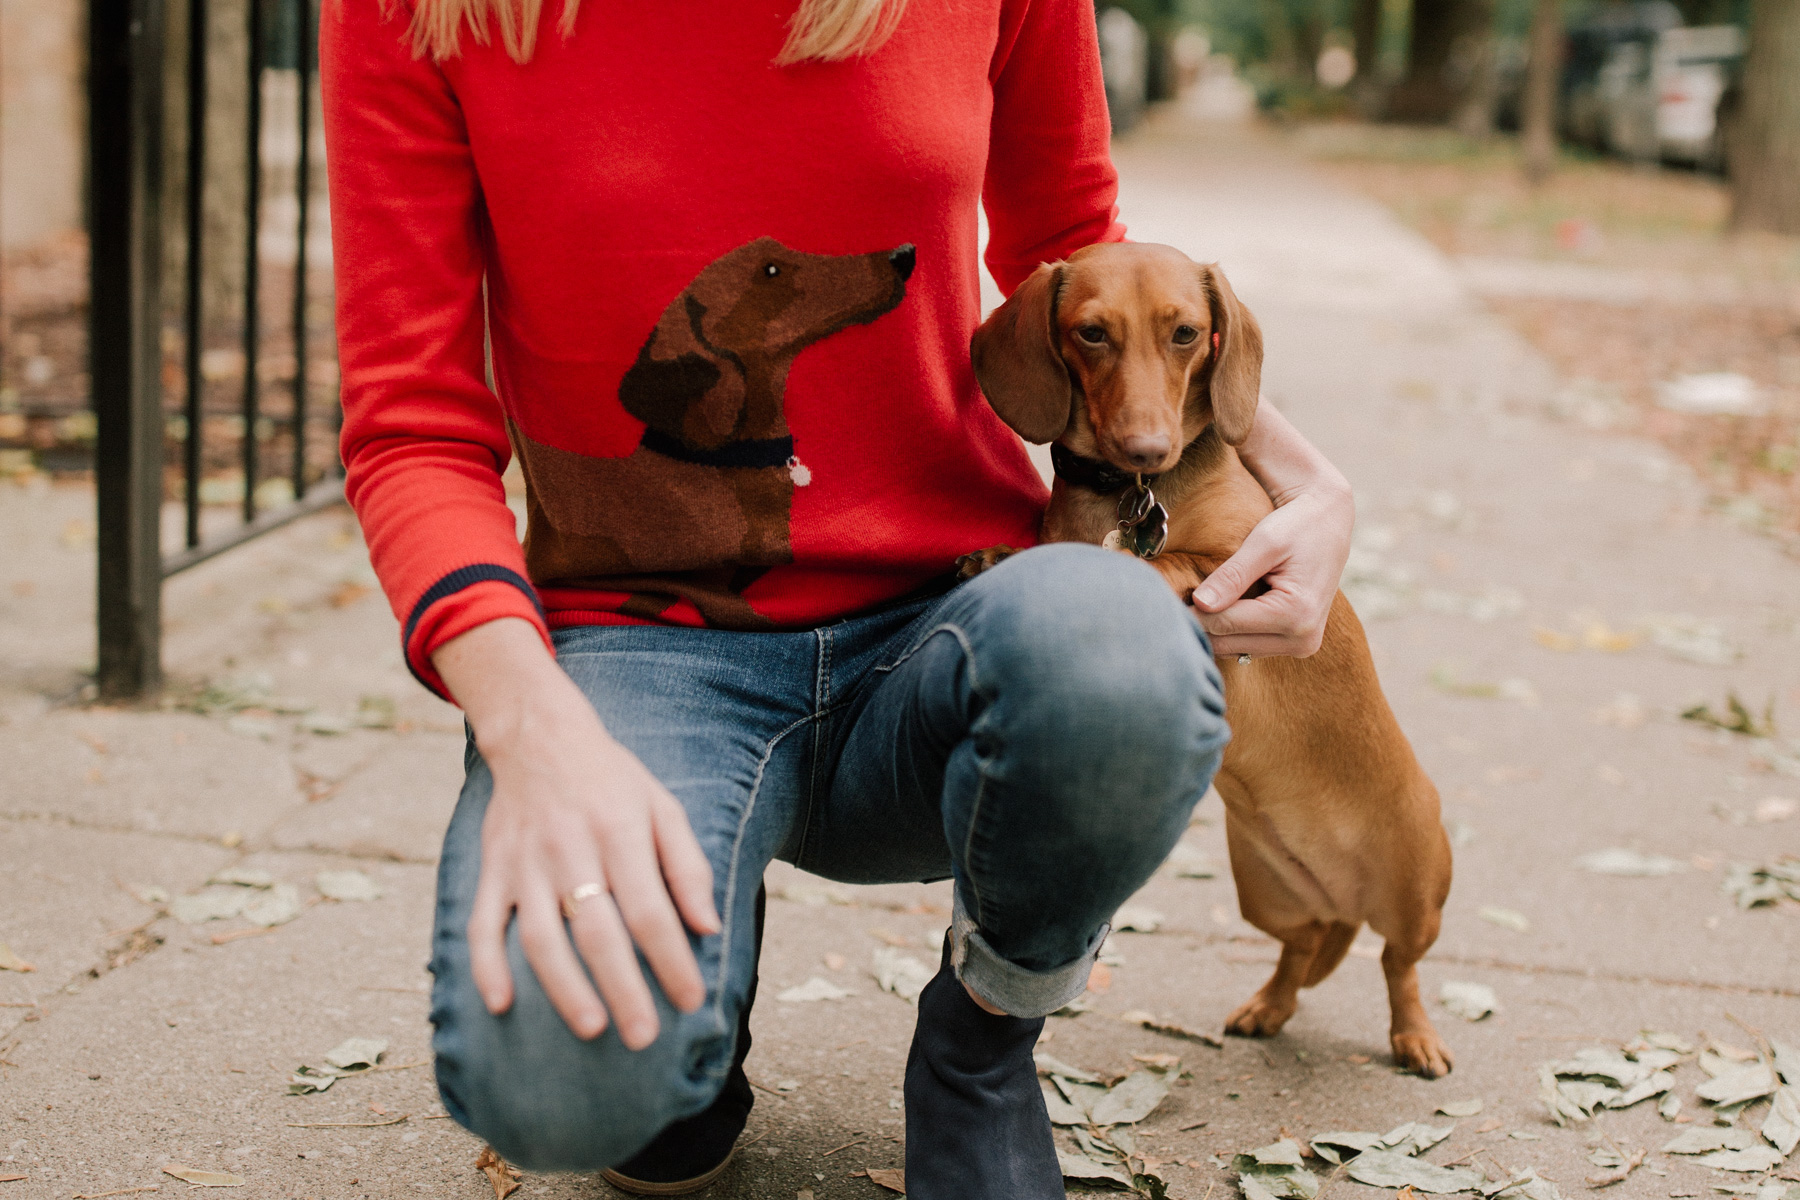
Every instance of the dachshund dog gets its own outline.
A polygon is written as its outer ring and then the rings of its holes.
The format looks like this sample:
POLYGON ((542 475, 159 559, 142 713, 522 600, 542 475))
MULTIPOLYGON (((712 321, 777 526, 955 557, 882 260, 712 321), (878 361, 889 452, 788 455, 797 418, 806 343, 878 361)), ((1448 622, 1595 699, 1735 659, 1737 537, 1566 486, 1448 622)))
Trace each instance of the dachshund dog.
POLYGON ((626 457, 589 457, 533 440, 515 427, 512 432, 528 485, 527 563, 534 581, 596 585, 633 594, 623 612, 654 617, 685 596, 712 625, 742 629, 768 625, 741 595, 767 568, 793 560, 789 534, 793 490, 811 480, 797 454, 783 411, 787 375, 799 352, 844 328, 873 321, 901 304, 916 259, 913 245, 859 255, 802 254, 764 236, 712 261, 667 307, 618 389, 624 410, 645 424, 640 444, 626 457))
MULTIPOLYGON (((1107 243, 1040 267, 973 335, 972 362, 983 393, 1004 421, 1031 443, 1052 442, 1058 472, 1041 534, 1044 541, 1120 542, 1144 555, 1183 598, 1234 552, 1273 504, 1234 450, 1249 436, 1259 401, 1262 331, 1217 267, 1198 265, 1168 246, 1107 243), (1138 480, 1150 484, 1167 512, 1166 537, 1140 538, 1137 525, 1109 535, 1148 506, 1138 480)), ((1332 603, 1320 651, 1309 658, 1219 659, 1233 735, 1215 783, 1226 805, 1230 858, 1243 917, 1284 945, 1273 977, 1227 1019, 1229 1033, 1262 1037, 1278 1032, 1296 1010, 1298 989, 1319 984, 1341 963, 1364 921, 1386 939, 1382 959, 1390 999, 1392 1051, 1400 1066, 1431 1078, 1449 1073, 1454 1062, 1420 1000, 1416 965, 1436 939, 1451 880, 1451 852, 1440 818, 1439 800, 1382 694, 1362 627, 1342 593, 1332 603)))

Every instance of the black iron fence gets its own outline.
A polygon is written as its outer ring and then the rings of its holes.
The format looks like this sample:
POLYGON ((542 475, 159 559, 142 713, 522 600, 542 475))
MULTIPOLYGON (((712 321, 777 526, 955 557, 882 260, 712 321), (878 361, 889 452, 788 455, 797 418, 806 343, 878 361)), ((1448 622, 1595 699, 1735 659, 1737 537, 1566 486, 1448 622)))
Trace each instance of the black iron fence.
POLYGON ((96 429, 98 684, 104 697, 136 697, 159 687, 161 599, 167 577, 342 497, 335 433, 339 422, 327 263, 308 244, 326 249, 314 103, 317 0, 89 0, 90 371, 96 429))

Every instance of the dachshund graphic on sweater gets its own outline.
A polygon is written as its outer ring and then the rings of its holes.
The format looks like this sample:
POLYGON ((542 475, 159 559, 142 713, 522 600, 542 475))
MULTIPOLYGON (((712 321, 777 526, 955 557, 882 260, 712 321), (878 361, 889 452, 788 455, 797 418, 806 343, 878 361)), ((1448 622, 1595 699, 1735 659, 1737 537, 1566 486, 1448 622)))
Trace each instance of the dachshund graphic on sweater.
POLYGON ((793 561, 789 531, 794 488, 809 481, 785 419, 784 396, 787 375, 799 352, 842 329, 871 322, 900 305, 916 259, 913 245, 855 256, 799 253, 766 236, 729 252, 710 264, 670 303, 619 386, 619 402, 646 426, 638 447, 624 457, 589 457, 537 442, 513 430, 528 488, 527 563, 534 582, 599 587, 633 594, 621 613, 653 618, 685 597, 711 626, 741 629, 770 627, 741 594, 769 568, 793 561))

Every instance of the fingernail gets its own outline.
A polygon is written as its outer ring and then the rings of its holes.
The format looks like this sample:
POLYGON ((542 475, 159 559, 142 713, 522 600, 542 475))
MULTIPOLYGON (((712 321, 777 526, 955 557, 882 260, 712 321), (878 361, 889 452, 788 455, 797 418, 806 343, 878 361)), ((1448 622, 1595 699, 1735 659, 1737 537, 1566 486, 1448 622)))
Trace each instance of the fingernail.
POLYGON ((1193 598, 1195 605, 1208 606, 1214 603, 1216 594, 1213 590, 1207 587, 1201 587, 1195 591, 1193 598))

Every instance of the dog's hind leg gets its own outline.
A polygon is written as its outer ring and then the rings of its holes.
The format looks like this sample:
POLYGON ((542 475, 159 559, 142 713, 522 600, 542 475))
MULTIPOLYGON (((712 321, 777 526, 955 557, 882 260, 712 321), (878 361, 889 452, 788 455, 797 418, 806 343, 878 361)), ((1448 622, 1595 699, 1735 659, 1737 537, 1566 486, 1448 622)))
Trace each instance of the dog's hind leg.
POLYGON ((1295 928, 1274 933, 1284 945, 1274 973, 1255 994, 1228 1017, 1225 1032, 1239 1036, 1266 1037, 1278 1033, 1297 1009, 1297 993, 1308 977, 1313 963, 1329 927, 1324 922, 1312 922, 1295 928))
POLYGON ((1346 956, 1360 929, 1360 923, 1333 922, 1328 925, 1310 965, 1308 973, 1301 986, 1307 988, 1317 986, 1337 968, 1346 956))

